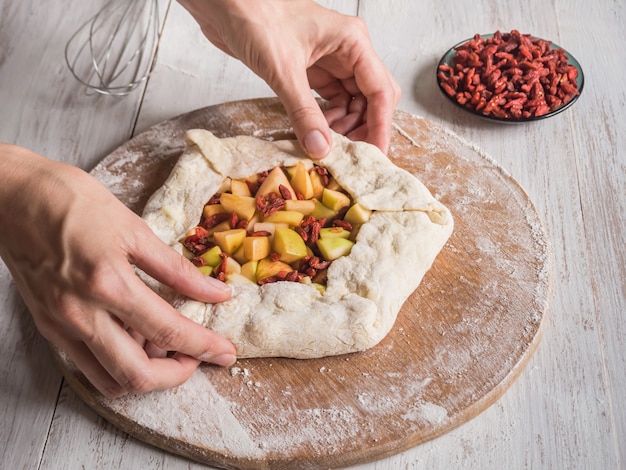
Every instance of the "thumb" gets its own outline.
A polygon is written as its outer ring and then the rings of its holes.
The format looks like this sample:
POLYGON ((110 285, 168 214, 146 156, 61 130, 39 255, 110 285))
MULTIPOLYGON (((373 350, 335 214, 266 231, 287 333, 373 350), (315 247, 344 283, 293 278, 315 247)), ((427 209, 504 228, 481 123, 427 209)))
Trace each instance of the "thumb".
POLYGON ((327 156, 331 150, 332 142, 331 133, 326 119, 312 93, 306 76, 283 80, 279 87, 275 90, 284 107, 289 118, 297 138, 304 150, 311 159, 318 160, 327 156))

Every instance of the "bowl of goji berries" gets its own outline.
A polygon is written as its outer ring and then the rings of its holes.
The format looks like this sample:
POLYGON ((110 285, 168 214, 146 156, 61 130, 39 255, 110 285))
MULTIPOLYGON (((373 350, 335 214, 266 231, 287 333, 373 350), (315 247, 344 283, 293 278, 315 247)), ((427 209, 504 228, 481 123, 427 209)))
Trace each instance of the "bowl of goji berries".
POLYGON ((556 115, 571 106, 579 97, 584 85, 584 76, 579 63, 569 52, 550 41, 513 30, 509 32, 482 35, 477 34, 453 47, 444 54, 437 67, 437 82, 443 94, 459 107, 482 117, 503 122, 525 122, 542 119, 556 115))

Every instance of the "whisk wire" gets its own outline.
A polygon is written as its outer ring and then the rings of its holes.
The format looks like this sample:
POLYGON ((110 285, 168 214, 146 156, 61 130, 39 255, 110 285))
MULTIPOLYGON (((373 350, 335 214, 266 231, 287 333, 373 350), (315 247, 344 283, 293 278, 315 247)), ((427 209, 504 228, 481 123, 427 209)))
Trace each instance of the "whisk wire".
POLYGON ((155 54, 159 33, 159 21, 158 0, 109 0, 100 10, 79 27, 67 42, 65 50, 65 60, 73 76, 90 90, 106 95, 125 96, 135 89, 149 77, 155 54), (70 53, 75 49, 75 55, 70 53))

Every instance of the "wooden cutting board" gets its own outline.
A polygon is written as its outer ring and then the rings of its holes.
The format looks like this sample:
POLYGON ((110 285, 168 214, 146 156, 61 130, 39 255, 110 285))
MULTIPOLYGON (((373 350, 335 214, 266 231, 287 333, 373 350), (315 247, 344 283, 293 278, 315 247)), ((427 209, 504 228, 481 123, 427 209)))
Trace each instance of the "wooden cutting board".
MULTIPOLYGON (((547 311, 551 275, 548 243, 535 210, 522 188, 495 163, 452 134, 430 122, 399 111, 395 116, 390 159, 422 180, 439 200, 450 208, 456 221, 454 233, 415 293, 406 301, 391 332, 379 345, 366 352, 314 360, 265 359, 241 360, 230 370, 203 364, 188 382, 172 390, 109 400, 100 395, 62 354, 56 356, 65 376, 78 395, 99 414, 136 438, 166 450, 211 465, 229 468, 266 468, 293 469, 341 467, 373 460, 398 453, 461 425, 494 403, 519 375, 539 343, 547 311)), ((133 210, 140 213, 149 195, 162 184, 184 147, 183 134, 186 129, 203 126, 220 136, 247 135, 277 139, 291 136, 289 123, 278 100, 266 99, 222 104, 195 111, 151 128, 106 157, 91 173, 133 210)))

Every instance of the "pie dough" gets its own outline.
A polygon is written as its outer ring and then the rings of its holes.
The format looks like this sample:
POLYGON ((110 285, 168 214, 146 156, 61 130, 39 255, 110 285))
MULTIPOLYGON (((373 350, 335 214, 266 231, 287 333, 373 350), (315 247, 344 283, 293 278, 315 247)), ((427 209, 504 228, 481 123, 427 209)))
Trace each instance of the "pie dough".
MULTIPOLYGON (((350 254, 333 261, 328 271, 327 287, 322 295, 314 285, 291 282, 276 282, 263 285, 232 283, 233 297, 224 303, 208 304, 185 298, 140 272, 141 277, 182 314, 230 339, 235 345, 240 358, 268 357, 314 358, 363 351, 379 343, 390 330, 403 303, 416 288, 452 232, 453 220, 449 210, 434 198, 426 187, 411 174, 396 166, 376 147, 362 142, 353 142, 338 134, 333 134, 333 149, 328 157, 315 163, 327 168, 341 186, 362 206, 374 211, 369 221, 362 225, 350 254)), ((243 178, 279 166, 291 166, 303 159, 307 165, 312 165, 295 140, 267 141, 247 136, 219 139, 207 130, 195 129, 186 132, 188 146, 164 184, 150 197, 142 216, 158 237, 182 254, 182 245, 178 242, 186 232, 197 225, 204 205, 226 177, 243 178)))

